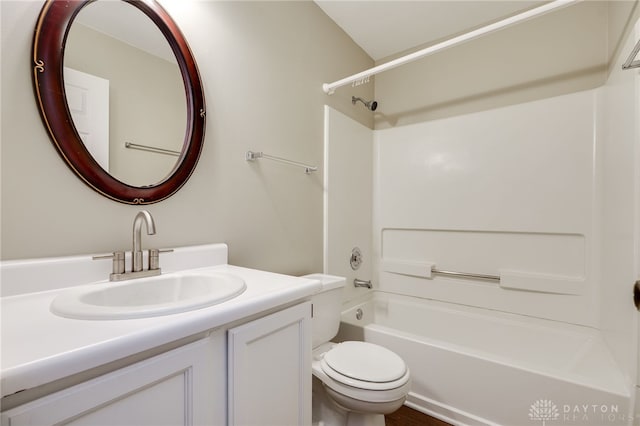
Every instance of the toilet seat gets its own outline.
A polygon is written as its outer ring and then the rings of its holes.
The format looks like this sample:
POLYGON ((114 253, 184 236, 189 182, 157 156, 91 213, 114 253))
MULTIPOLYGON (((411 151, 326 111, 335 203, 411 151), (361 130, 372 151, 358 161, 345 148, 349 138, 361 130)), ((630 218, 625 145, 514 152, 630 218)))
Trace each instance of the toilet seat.
POLYGON ((382 391, 400 388, 409 381, 409 372, 403 360, 395 353, 383 347, 365 342, 351 341, 337 344, 324 354, 320 362, 320 366, 323 372, 336 382, 359 389, 375 391, 382 391))

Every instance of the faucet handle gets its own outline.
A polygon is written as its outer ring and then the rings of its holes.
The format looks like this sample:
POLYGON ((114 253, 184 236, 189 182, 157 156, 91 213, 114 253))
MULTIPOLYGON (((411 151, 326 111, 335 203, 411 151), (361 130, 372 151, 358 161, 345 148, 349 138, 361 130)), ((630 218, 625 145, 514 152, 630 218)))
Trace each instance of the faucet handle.
POLYGON ((108 259, 113 259, 112 268, 112 274, 123 274, 125 271, 125 255, 124 251, 115 251, 111 254, 107 255, 100 255, 92 257, 93 260, 108 259))
POLYGON ((149 252, 149 270, 156 270, 160 269, 159 264, 159 254, 161 253, 166 253, 175 251, 172 249, 165 249, 161 250, 157 249, 149 249, 148 254, 149 252))

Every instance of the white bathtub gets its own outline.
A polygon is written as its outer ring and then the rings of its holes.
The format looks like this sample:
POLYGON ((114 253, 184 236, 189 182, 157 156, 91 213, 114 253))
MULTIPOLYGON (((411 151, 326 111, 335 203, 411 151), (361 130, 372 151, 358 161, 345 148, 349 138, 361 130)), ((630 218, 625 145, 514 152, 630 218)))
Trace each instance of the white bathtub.
POLYGON ((572 425, 631 425, 630 386, 617 368, 597 330, 563 323, 374 291, 369 299, 344 311, 338 340, 362 340, 382 345, 396 352, 407 362, 412 374, 412 389, 406 405, 453 424, 483 425, 534 426, 545 424, 549 426, 572 425), (358 320, 355 313, 362 310, 362 318, 358 320))

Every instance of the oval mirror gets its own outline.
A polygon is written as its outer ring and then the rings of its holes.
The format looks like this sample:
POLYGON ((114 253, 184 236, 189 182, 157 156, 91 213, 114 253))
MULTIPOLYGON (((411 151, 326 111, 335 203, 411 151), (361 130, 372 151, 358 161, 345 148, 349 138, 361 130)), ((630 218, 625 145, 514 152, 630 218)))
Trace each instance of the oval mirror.
POLYGON ((89 1, 66 2, 49 0, 42 9, 36 28, 33 47, 33 72, 35 93, 43 121, 56 148, 69 167, 89 186, 111 199, 130 204, 147 204, 160 201, 172 195, 187 181, 198 161, 204 137, 205 109, 201 82, 195 61, 181 32, 166 11, 155 0, 89 1))

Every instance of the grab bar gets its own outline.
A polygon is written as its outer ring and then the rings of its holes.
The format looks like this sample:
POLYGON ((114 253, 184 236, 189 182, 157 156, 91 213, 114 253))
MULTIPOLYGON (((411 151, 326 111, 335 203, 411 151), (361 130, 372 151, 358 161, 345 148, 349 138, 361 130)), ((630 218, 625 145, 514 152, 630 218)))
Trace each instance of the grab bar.
POLYGON ((265 154, 262 152, 247 151, 245 155, 245 161, 252 161, 261 158, 263 158, 283 163, 300 167, 304 168, 307 175, 318 170, 316 166, 309 165, 295 161, 282 158, 265 154))
POLYGON ((474 273, 459 272, 453 271, 440 270, 434 267, 430 270, 432 274, 446 275, 461 278, 466 278, 486 280, 496 281, 500 282, 500 276, 474 273))
MULTIPOLYGON (((438 269, 435 262, 414 260, 382 259, 380 266, 380 272, 419 278, 432 279, 437 275, 441 275, 464 279, 473 279, 496 282, 502 289, 522 291, 531 291, 554 294, 573 295, 582 295, 586 290, 586 278, 580 275, 575 276, 564 274, 542 273, 530 271, 524 271, 500 268, 497 275, 480 274, 438 269)), ((640 305, 640 282, 637 291, 637 298, 640 305)))

